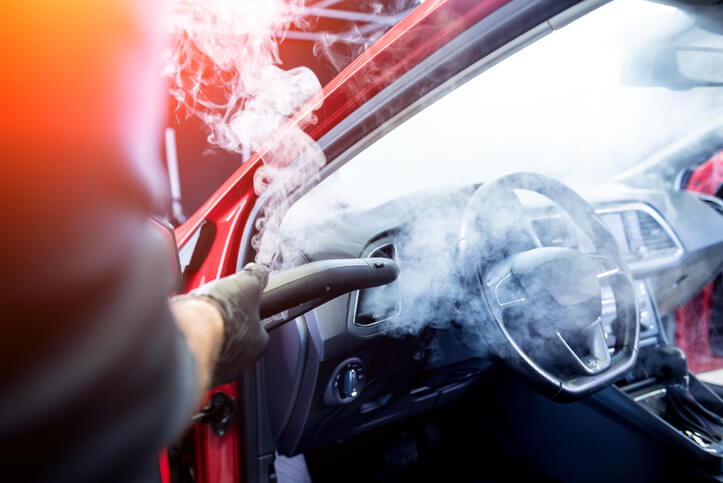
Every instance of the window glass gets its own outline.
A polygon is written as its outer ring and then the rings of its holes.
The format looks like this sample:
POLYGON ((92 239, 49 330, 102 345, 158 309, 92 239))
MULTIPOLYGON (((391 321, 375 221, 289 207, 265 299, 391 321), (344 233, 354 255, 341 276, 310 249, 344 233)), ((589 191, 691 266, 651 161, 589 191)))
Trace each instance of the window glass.
MULTIPOLYGON (((636 58, 653 46, 667 46, 668 36, 685 46, 702 45, 723 50, 723 36, 695 27, 693 18, 671 7, 643 1, 621 1, 608 4, 539 40, 440 99, 381 138, 320 185, 293 211, 304 212, 304 203, 359 208, 374 206, 403 194, 431 188, 485 181, 509 171, 538 171, 575 186, 597 184, 645 161, 647 157, 697 130, 722 123, 723 86, 700 85, 684 89, 665 84, 666 79, 654 79, 646 85, 628 70, 641 63, 636 58)), ((697 60, 706 72, 717 69, 723 74, 723 63, 709 63, 721 53, 700 51, 697 60)), ((690 58, 684 67, 690 69, 690 58)))
MULTIPOLYGON (((693 152, 686 165, 674 164, 644 179, 644 189, 685 189, 686 169, 693 169, 723 150, 723 62, 723 18, 701 18, 660 3, 627 0, 609 3, 526 47, 434 102, 384 135, 317 186, 290 209, 282 228, 282 248, 324 247, 330 254, 338 246, 363 246, 369 240, 356 238, 358 226, 345 226, 343 233, 335 220, 348 213, 364 213, 384 203, 415 193, 408 203, 419 203, 427 193, 476 186, 508 172, 530 171, 545 174, 571 186, 588 198, 610 191, 627 179, 626 174, 660 157, 660 153, 683 149, 693 152)), ((710 299, 723 300, 723 285, 719 282, 687 305, 666 317, 668 338, 687 349, 691 369, 697 372, 723 368, 723 310, 711 306, 710 299)), ((643 209, 604 217, 630 263, 644 263, 653 258, 675 257, 682 248, 650 212, 643 209)), ((459 221, 450 219, 445 227, 451 236, 436 233, 441 225, 421 225, 413 235, 442 246, 452 246, 459 221)), ((421 264, 415 283, 454 263, 450 253, 441 253, 421 264)), ((549 244, 567 246, 569 235, 562 225, 549 234, 549 244)), ((652 314, 647 296, 640 300, 641 318, 649 325, 652 314)), ((370 215, 356 219, 384 227, 386 222, 370 215)), ((430 282, 419 291, 433 290, 440 284, 430 282)), ((645 280, 639 280, 641 293, 645 294, 645 280)))

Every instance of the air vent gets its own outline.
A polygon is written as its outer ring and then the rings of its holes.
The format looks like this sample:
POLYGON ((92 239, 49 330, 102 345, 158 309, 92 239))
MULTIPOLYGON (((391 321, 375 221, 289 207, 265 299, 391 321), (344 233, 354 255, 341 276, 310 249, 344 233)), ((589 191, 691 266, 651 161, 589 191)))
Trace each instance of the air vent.
POLYGON ((662 224, 649 213, 641 210, 629 210, 621 213, 623 219, 631 257, 634 260, 645 260, 668 256, 674 253, 679 249, 672 237, 662 224))
MULTIPOLYGON (((354 319, 354 323, 361 326, 367 326, 382 322, 395 316, 400 313, 400 298, 398 280, 389 284, 359 291, 356 304, 356 311, 354 319)), ((371 251, 367 256, 386 258, 397 261, 396 248, 393 243, 385 243, 371 251)))
POLYGON ((369 257, 376 257, 387 258, 392 260, 396 260, 396 246, 392 243, 387 243, 373 250, 369 255, 369 257))
POLYGON ((700 196, 700 200, 715 210, 720 214, 723 215, 723 200, 712 196, 700 196))

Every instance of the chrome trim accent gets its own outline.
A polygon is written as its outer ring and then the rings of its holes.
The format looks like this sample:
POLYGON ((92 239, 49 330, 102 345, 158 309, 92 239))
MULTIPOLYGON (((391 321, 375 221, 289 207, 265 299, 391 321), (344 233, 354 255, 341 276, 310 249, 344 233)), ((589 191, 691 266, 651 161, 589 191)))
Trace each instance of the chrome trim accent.
POLYGON ((616 268, 597 274, 596 278, 600 279, 609 277, 618 274, 620 271, 620 269, 616 267, 616 268))
POLYGON ((494 293, 497 303, 500 307, 504 307, 510 305, 521 303, 526 301, 526 298, 524 296, 508 301, 504 302, 500 300, 499 291, 500 286, 505 282, 512 277, 512 273, 510 272, 496 283, 494 289, 494 293))
POLYGON ((667 393, 667 389, 663 387, 637 396, 632 399, 636 402, 639 402, 652 397, 665 395, 667 393))

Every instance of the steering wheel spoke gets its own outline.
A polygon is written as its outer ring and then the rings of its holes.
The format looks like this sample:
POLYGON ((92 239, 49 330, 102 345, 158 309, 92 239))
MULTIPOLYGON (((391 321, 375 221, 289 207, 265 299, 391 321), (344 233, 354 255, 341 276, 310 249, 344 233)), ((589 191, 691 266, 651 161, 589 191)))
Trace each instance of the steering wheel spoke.
POLYGON ((527 299, 522 288, 515 280, 511 272, 508 272, 505 276, 496 283, 494 287, 495 300, 498 306, 502 308, 513 305, 526 303, 527 299))
POLYGON ((535 247, 540 248, 544 246, 535 228, 533 223, 532 218, 526 215, 523 215, 522 222, 526 232, 527 232, 534 243, 535 247))
POLYGON ((519 193, 512 189, 508 191, 511 194, 510 199, 510 205, 513 206, 512 212, 514 213, 514 218, 524 233, 528 235, 535 248, 540 248, 544 246, 542 241, 534 226, 533 219, 525 208, 523 201, 520 197, 519 193))
POLYGON ((611 366, 611 357, 607 345, 607 340, 603 326, 600 317, 597 320, 583 329, 565 338, 559 330, 556 334, 560 343, 561 343, 565 353, 569 356, 569 361, 574 368, 582 375, 594 375, 606 370, 611 366))
POLYGON ((587 255, 600 264, 600 272, 596 275, 599 280, 604 280, 618 275, 623 273, 623 269, 618 262, 611 260, 608 255, 596 252, 587 255))

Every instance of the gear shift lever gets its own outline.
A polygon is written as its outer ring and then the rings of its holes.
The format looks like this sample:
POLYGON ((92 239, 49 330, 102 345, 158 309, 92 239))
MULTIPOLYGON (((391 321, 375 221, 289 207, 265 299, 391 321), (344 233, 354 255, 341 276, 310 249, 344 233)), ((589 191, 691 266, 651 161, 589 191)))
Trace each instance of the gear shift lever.
POLYGON ((654 372, 661 375, 666 386, 674 384, 688 387, 689 381, 687 361, 687 357, 684 351, 677 347, 673 346, 661 346, 658 352, 659 357, 658 361, 659 371, 654 372))
POLYGON ((723 418, 702 405, 691 392, 689 385, 690 378, 688 372, 686 355, 681 349, 671 346, 664 346, 659 348, 655 356, 648 361, 647 367, 650 372, 661 377, 666 387, 666 407, 665 416, 667 420, 683 430, 694 431, 715 442, 720 442, 723 431, 723 418))

